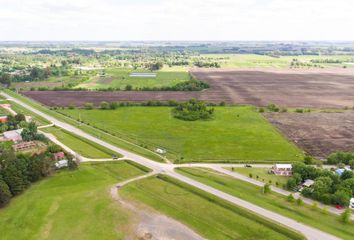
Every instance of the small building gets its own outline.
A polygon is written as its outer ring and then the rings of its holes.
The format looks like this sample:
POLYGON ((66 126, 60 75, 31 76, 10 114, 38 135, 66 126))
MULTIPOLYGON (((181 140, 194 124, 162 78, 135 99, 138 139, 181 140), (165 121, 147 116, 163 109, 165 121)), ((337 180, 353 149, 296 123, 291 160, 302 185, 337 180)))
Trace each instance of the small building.
POLYGON ((347 170, 345 169, 339 168, 341 169, 336 169, 335 172, 336 175, 341 176, 344 172, 345 171, 347 170))
POLYGON ((311 187, 315 182, 315 181, 310 179, 306 179, 302 185, 304 187, 311 187))
POLYGON ((64 152, 56 152, 58 153, 54 153, 53 156, 56 161, 60 160, 65 158, 65 156, 64 152))
POLYGON ((8 131, 3 133, 3 134, 5 141, 12 141, 16 143, 17 142, 23 141, 22 140, 21 134, 23 129, 18 129, 16 130, 8 131))
POLYGON ((141 73, 137 72, 133 72, 128 76, 132 77, 136 77, 147 78, 154 78, 158 75, 155 73, 147 73, 139 72, 141 73))
POLYGON ((154 151, 157 153, 161 154, 165 154, 166 152, 166 150, 164 149, 158 148, 154 151))
POLYGON ((68 167, 68 160, 62 159, 64 160, 59 160, 59 161, 55 163, 55 167, 58 169, 66 167, 68 167))
POLYGON ((352 198, 350 199, 349 208, 354 210, 354 198, 352 198))
POLYGON ((275 175, 286 176, 291 176, 292 174, 292 165, 290 164, 275 164, 272 169, 272 171, 275 175))
POLYGON ((6 116, 0 116, 0 123, 7 123, 8 121, 8 117, 6 116))

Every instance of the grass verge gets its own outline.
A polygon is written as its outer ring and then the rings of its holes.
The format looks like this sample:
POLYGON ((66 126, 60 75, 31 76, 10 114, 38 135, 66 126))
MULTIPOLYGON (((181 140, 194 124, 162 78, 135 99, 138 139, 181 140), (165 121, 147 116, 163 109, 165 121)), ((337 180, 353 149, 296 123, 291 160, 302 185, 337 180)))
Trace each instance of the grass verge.
POLYGON ((192 228, 204 237, 208 239, 304 239, 303 236, 293 231, 236 206, 203 191, 164 175, 157 175, 156 177, 152 177, 128 184, 121 189, 121 195, 127 198, 138 200, 178 220, 192 228))
POLYGON ((318 209, 314 209, 310 206, 305 204, 301 205, 297 205, 296 203, 289 203, 286 197, 276 193, 263 194, 260 187, 254 185, 219 173, 212 170, 200 168, 179 168, 177 172, 210 186, 237 197, 272 211, 288 217, 305 224, 319 229, 344 239, 352 239, 354 232, 354 223, 344 224, 339 220, 339 216, 333 215, 318 209))

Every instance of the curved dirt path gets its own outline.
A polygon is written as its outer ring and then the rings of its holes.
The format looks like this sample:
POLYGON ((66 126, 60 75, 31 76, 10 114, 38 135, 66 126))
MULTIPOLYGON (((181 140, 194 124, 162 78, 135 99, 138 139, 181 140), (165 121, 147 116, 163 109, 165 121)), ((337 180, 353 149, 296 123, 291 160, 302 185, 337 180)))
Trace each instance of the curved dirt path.
POLYGON ((125 185, 134 181, 136 181, 158 174, 154 171, 150 173, 131 179, 118 183, 111 188, 111 197, 125 208, 130 210, 135 213, 138 219, 138 223, 133 227, 134 231, 132 235, 126 237, 126 239, 153 240, 177 240, 181 239, 196 240, 202 240, 203 238, 193 231, 186 226, 175 220, 166 216, 153 211, 144 210, 136 206, 132 203, 125 200, 118 195, 118 190, 125 185))

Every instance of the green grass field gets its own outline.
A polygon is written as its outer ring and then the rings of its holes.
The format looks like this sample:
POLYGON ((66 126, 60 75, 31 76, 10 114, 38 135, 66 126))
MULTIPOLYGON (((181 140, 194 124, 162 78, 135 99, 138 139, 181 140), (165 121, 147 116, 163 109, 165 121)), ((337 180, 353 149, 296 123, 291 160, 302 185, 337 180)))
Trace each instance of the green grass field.
POLYGON ((236 206, 191 187, 171 178, 163 176, 163 180, 161 177, 152 177, 128 184, 120 190, 121 195, 128 199, 140 201, 165 214, 174 218, 190 227, 207 239, 287 239, 302 238, 297 234, 293 235, 294 233, 272 222, 264 222, 264 219, 236 206))
POLYGON ((320 210, 313 210, 311 206, 305 205, 299 206, 294 203, 287 202, 286 197, 275 193, 263 194, 260 187, 254 185, 207 169, 197 168, 192 169, 190 168, 183 168, 176 170, 180 173, 210 186, 237 197, 288 217, 303 223, 314 227, 337 236, 343 239, 351 239, 354 235, 354 223, 345 224, 341 223, 338 216, 326 213, 320 210))
POLYGON ((0 210, 0 225, 1 239, 6 240, 69 239, 95 240, 98 239, 124 239, 129 225, 129 213, 112 200, 109 191, 111 186, 117 182, 143 174, 143 171, 125 162, 82 164, 78 170, 74 171, 62 171, 50 177, 35 184, 18 197, 14 198, 8 206, 0 210))
POLYGON ((297 161, 302 159, 302 152, 290 143, 252 107, 216 107, 214 119, 209 121, 201 121, 189 122, 176 119, 171 116, 171 108, 167 107, 123 107, 116 110, 100 110, 68 109, 59 111, 71 116, 74 119, 78 119, 80 113, 80 118, 86 123, 99 128, 136 143, 148 146, 152 151, 157 147, 165 148, 168 152, 167 157, 172 160, 176 160, 182 162, 201 161, 208 162, 263 162, 286 161, 297 161))
POLYGON ((51 127, 49 128, 41 129, 45 132, 53 134, 57 139, 65 145, 69 147, 74 151, 82 156, 89 158, 112 158, 112 156, 119 156, 118 154, 112 151, 86 139, 84 139, 68 132, 59 128, 55 127, 51 127))
MULTIPOLYGON (((250 172, 253 175, 252 178, 266 183, 270 183, 269 181, 271 181, 271 186, 272 185, 280 187, 283 187, 286 183, 288 179, 288 177, 284 176, 279 176, 272 174, 268 174, 269 168, 234 168, 233 171, 249 177, 250 172), (278 184, 278 185, 276 184, 277 182, 278 184), (258 175, 258 179, 257 177, 258 175)), ((233 170, 231 168, 226 168, 229 170, 233 170)))
MULTIPOLYGON (((37 102, 24 96, 17 94, 9 90, 6 89, 2 90, 12 97, 20 100, 26 104, 47 114, 59 120, 72 125, 86 132, 91 135, 101 139, 113 145, 117 146, 126 150, 131 151, 148 158, 160 162, 164 162, 164 159, 159 155, 143 147, 136 145, 131 142, 125 140, 111 134, 104 132, 103 131, 88 125, 84 124, 73 119, 65 116, 59 113, 49 109, 45 106, 44 106, 37 102)), ((27 110, 25 110, 31 113, 30 115, 37 115, 27 110)))
MULTIPOLYGON (((310 63, 311 60, 321 60, 326 59, 339 60, 345 62, 354 62, 354 56, 335 55, 327 56, 314 56, 310 55, 298 56, 289 56, 273 57, 265 55, 247 54, 203 54, 199 57, 214 60, 220 63, 222 68, 289 68, 290 64, 293 59, 297 59, 302 62, 306 63, 310 63)), ((342 68, 344 65, 348 67, 353 67, 353 65, 347 64, 336 64, 320 63, 321 66, 326 67, 335 67, 342 68)))
POLYGON ((103 89, 112 88, 117 89, 124 90, 127 85, 132 85, 133 89, 146 87, 150 88, 157 87, 157 88, 164 87, 172 87, 178 83, 190 80, 191 78, 190 74, 186 71, 170 71, 169 69, 166 71, 162 70, 155 72, 157 75, 156 77, 142 78, 129 76, 131 72, 150 72, 148 71, 118 68, 105 69, 105 76, 96 76, 92 77, 88 80, 76 86, 76 88, 99 89, 103 89))

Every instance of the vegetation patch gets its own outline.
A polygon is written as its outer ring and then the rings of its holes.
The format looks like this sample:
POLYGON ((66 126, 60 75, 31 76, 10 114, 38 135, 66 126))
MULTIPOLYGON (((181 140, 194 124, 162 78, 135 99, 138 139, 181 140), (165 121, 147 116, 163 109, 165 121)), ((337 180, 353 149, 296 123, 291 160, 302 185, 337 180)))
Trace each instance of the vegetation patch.
POLYGON ((175 118, 187 121, 206 120, 211 119, 213 115, 214 111, 214 108, 208 108, 204 102, 198 101, 194 99, 192 99, 187 102, 178 104, 172 111, 172 113, 175 118))

